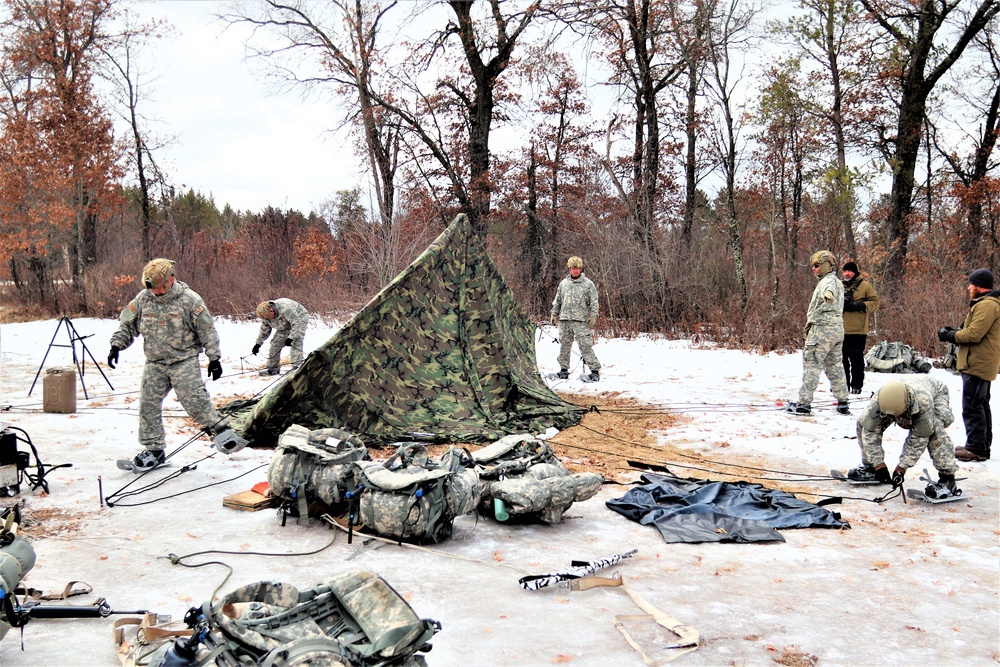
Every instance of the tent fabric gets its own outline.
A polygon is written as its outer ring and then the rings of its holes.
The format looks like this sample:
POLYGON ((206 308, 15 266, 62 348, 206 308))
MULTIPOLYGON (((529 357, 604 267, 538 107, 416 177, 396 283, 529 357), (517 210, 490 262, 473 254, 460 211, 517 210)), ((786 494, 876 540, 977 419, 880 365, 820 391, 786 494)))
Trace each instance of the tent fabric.
POLYGON ((280 380, 273 388, 253 402, 231 405, 233 427, 256 446, 274 446, 279 435, 294 423, 312 430, 333 427, 356 433, 370 446, 413 440, 436 442, 488 442, 512 433, 539 433, 550 427, 562 429, 577 423, 585 409, 560 399, 543 381, 538 371, 535 353, 535 326, 524 313, 465 215, 459 214, 446 230, 420 255, 327 342, 312 352, 300 367, 280 380))
POLYGON ((747 482, 714 482, 709 480, 685 479, 644 474, 640 478, 642 485, 630 489, 623 497, 606 501, 609 508, 642 525, 654 525, 668 543, 785 541, 777 529, 814 527, 851 528, 834 513, 782 491, 747 482))

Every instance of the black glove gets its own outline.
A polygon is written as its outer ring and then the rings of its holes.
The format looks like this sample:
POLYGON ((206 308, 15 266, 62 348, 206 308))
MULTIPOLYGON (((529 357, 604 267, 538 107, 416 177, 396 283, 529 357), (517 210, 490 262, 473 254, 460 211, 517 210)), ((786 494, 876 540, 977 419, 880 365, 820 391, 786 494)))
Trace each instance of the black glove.
POLYGON ((285 346, 291 347, 292 345, 292 339, 290 338, 286 338, 284 345, 285 346))
POLYGON ((893 487, 898 487, 902 485, 905 476, 906 470, 897 465, 893 472, 891 480, 893 487))
POLYGON ((867 308, 865 303, 858 301, 845 301, 844 312, 866 312, 867 308))
POLYGON ((223 372, 222 367, 220 361, 217 359, 209 362, 207 369, 209 375, 213 381, 217 380, 221 377, 223 372))
POLYGON ((891 477, 887 467, 883 464, 878 465, 874 471, 876 480, 880 483, 891 483, 891 477))
POLYGON ((252 349, 252 354, 255 355, 260 351, 260 344, 255 344, 252 349))
POLYGON ((116 346, 112 346, 109 353, 107 358, 108 366, 112 369, 116 368, 116 364, 119 359, 119 353, 120 349, 116 346))
POLYGON ((937 334, 939 341, 944 342, 955 343, 955 330, 951 327, 944 327, 939 330, 937 334))

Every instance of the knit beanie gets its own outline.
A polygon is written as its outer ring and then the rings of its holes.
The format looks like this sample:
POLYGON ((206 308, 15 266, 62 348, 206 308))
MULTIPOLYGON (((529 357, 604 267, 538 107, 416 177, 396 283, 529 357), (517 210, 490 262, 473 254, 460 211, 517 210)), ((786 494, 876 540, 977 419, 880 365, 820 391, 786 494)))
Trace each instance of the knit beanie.
POLYGON ((843 266, 842 271, 850 271, 856 274, 860 272, 857 264, 853 261, 847 261, 843 266))
POLYGON ((978 287, 992 290, 994 286, 994 277, 991 271, 985 268, 981 268, 975 270, 969 274, 968 283, 978 287))

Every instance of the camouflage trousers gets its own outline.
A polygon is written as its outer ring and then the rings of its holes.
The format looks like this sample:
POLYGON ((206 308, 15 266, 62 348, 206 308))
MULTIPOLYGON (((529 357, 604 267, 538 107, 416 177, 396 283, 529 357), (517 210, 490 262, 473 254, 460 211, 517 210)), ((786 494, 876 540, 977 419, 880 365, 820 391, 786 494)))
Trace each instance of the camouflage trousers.
MULTIPOLYGON (((277 329, 272 333, 273 337, 270 343, 267 367, 270 370, 275 371, 279 370, 281 365, 280 356, 286 340, 289 339, 290 329, 277 329)), ((304 336, 293 340, 290 347, 290 358, 292 366, 296 367, 302 363, 303 357, 303 352, 304 336)))
POLYGON ((593 350, 592 334, 585 322, 569 320, 559 320, 559 327, 560 349, 557 360, 561 368, 570 369, 571 348, 575 339, 577 343, 582 357, 588 368, 592 371, 600 371, 601 365, 593 350))
POLYGON ((831 390, 837 400, 846 402, 848 398, 848 389, 843 365, 842 336, 825 337, 821 334, 807 338, 803 353, 803 380, 799 395, 798 403, 804 405, 811 405, 814 393, 818 385, 821 372, 825 372, 830 381, 831 390))
POLYGON ((203 381, 198 355, 181 361, 168 364, 147 361, 144 365, 140 388, 139 411, 139 443, 145 448, 151 450, 162 450, 165 446, 165 433, 162 420, 162 402, 172 388, 183 408, 200 426, 210 430, 213 434, 228 427, 228 419, 222 417, 212 405, 203 381))
MULTIPOLYGON (((954 454, 955 445, 946 431, 946 424, 936 417, 933 421, 935 433, 929 437, 916 436, 911 430, 907 432, 898 466, 905 469, 913 468, 926 449, 938 473, 954 475, 958 468, 954 454)), ((895 422, 891 419, 885 419, 872 431, 864 429, 858 424, 857 433, 862 455, 862 462, 874 466, 884 462, 883 434, 888 427, 895 422)))

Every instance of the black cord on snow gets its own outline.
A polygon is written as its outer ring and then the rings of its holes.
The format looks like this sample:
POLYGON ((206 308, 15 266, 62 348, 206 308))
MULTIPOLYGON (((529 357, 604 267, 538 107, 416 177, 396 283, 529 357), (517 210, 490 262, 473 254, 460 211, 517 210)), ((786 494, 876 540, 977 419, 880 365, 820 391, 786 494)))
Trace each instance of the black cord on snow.
POLYGON ((245 551, 211 550, 200 551, 181 556, 171 553, 164 557, 170 560, 172 564, 190 568, 197 568, 212 565, 220 565, 227 568, 228 572, 226 576, 213 592, 210 600, 214 600, 219 592, 232 575, 234 571, 232 567, 223 561, 210 561, 192 564, 181 562, 187 559, 197 556, 209 554, 274 557, 299 557, 313 555, 320 553, 331 547, 336 541, 337 535, 335 531, 332 538, 326 545, 311 551, 295 553, 276 553, 245 551))
POLYGON ((193 464, 189 464, 180 470, 142 488, 126 493, 116 492, 104 500, 110 506, 133 507, 146 505, 165 500, 175 498, 197 491, 235 481, 268 465, 264 463, 257 466, 231 478, 226 479, 196 487, 172 494, 145 501, 132 503, 124 503, 119 499, 138 495, 154 489, 186 472, 196 469, 198 463, 214 456, 209 454, 193 464), (119 498, 112 503, 109 498, 117 494, 119 498))

